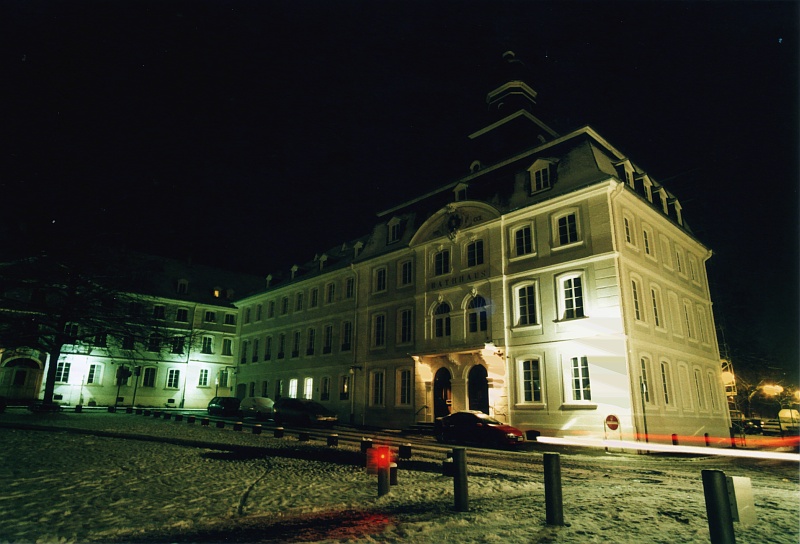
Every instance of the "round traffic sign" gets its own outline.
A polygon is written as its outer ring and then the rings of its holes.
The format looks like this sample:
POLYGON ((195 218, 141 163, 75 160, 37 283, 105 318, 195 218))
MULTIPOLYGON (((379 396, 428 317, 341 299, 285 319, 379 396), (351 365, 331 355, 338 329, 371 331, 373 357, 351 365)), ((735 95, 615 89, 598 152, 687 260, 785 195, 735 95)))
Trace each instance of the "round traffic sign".
POLYGON ((608 415, 606 418, 605 423, 608 429, 613 431, 618 429, 619 427, 619 419, 614 415, 608 415))

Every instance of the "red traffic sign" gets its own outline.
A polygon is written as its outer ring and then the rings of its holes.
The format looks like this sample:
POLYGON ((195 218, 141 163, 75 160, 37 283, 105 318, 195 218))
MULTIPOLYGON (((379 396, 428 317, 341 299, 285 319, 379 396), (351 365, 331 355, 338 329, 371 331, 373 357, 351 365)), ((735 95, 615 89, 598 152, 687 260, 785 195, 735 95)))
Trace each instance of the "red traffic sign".
POLYGON ((605 423, 608 429, 614 431, 618 429, 620 423, 618 417, 614 415, 608 415, 605 420, 605 423))

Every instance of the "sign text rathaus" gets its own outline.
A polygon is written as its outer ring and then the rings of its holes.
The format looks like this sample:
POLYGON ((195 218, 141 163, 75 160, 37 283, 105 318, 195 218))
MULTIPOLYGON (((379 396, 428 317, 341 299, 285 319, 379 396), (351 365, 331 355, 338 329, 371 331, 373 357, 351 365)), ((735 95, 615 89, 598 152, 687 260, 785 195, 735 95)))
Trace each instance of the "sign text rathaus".
POLYGON ((453 286, 468 282, 486 278, 487 276, 487 271, 485 270, 481 270, 437 280, 429 282, 429 289, 433 289, 444 288, 453 286))

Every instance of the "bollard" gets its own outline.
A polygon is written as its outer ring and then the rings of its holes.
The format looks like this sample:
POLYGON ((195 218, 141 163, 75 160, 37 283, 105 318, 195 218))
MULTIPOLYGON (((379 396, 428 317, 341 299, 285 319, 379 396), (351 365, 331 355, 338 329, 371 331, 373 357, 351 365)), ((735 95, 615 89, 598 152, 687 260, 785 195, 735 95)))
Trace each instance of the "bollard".
POLYGON ((233 430, 236 431, 242 431, 243 425, 243 423, 241 422, 235 422, 233 425, 233 430))
POLYGON ((163 415, 163 419, 166 420, 170 420, 171 418, 171 414, 168 412, 164 412, 163 415))
POLYGON ((254 424, 252 430, 252 434, 259 435, 262 433, 262 425, 260 424, 254 424))
POLYGON ((144 409, 143 414, 145 417, 149 417, 151 415, 151 411, 149 410, 145 410, 144 409))
POLYGON ((282 427, 276 427, 274 430, 274 437, 277 438, 282 438, 284 435, 284 428, 282 427))
POLYGON ((339 443, 339 438, 338 434, 332 434, 327 437, 327 445, 330 447, 337 447, 339 443))
POLYGON ((546 509, 546 525, 564 525, 561 483, 560 454, 556 453, 544 453, 544 477, 546 509))
POLYGON ((302 442, 305 442, 310 441, 310 433, 306 432, 299 432, 298 435, 298 440, 302 442))
POLYGON ((360 447, 361 445, 361 453, 367 453, 367 449, 368 451, 372 446, 372 439, 367 438, 363 438, 362 437, 360 447))
POLYGON ((717 470, 702 470, 702 477, 710 535, 712 544, 735 544, 735 538, 732 515, 727 482, 724 472, 717 470))
POLYGON ((389 467, 389 481, 390 485, 398 485, 398 468, 396 463, 391 463, 389 467))
POLYGON ((223 429, 225 426, 225 422, 223 421, 217 421, 216 424, 216 428, 221 429, 223 429))
POLYGON ((411 458, 411 443, 407 443, 399 446, 398 451, 398 455, 399 459, 407 460, 411 458))
POLYGON ((143 409, 139 408, 138 407, 135 411, 135 414, 138 415, 143 415, 144 411, 143 409))
POLYGON ((453 448, 454 482, 454 499, 456 511, 465 512, 469 510, 468 503, 468 486, 466 460, 466 449, 462 447, 453 448))
POLYGON ((114 406, 108 406, 108 411, 109 413, 113 413, 116 412, 116 407, 114 406))
POLYGON ((677 434, 673 434, 671 435, 672 441, 672 445, 675 446, 679 445, 678 436, 677 434))
POLYGON ((704 433, 704 436, 705 444, 708 448, 710 445, 710 440, 709 433, 704 433))
POLYGON ((77 413, 81 413, 82 411, 82 404, 81 406, 80 404, 75 406, 75 412, 77 413))
POLYGON ((390 470, 388 466, 380 466, 377 471, 378 481, 378 497, 383 496, 389 492, 390 484, 390 470))
POLYGON ((187 422, 189 424, 194 424, 196 420, 196 417, 192 415, 190 415, 189 417, 188 415, 187 422))
POLYGON ((177 422, 179 422, 183 420, 183 415, 181 414, 177 414, 174 416, 174 420, 177 422))
POLYGON ((201 425, 204 426, 209 426, 210 422, 209 418, 203 418, 201 421, 201 425))
POLYGON ((128 414, 132 414, 133 412, 133 407, 127 407, 126 409, 126 413, 128 414))

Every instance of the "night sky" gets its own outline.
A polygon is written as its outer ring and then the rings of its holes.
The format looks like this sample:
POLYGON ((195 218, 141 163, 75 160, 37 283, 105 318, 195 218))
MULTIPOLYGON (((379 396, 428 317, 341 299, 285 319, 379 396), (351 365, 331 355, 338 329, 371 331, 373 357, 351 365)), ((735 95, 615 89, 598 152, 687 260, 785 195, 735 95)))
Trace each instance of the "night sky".
POLYGON ((1 236, 31 245, 64 234, 91 242, 101 232, 122 246, 267 275, 368 232, 380 211, 465 175, 473 158, 464 153, 468 134, 483 126, 486 93, 497 85, 502 52, 512 49, 531 71, 530 85, 539 92, 540 117, 563 133, 588 124, 679 197, 694 233, 716 253, 709 263, 715 314, 736 366, 779 367, 776 377, 797 383, 798 349, 798 10, 798 2, 626 2, 380 1, 66 1, 0 1, 0 158, 1 236))

